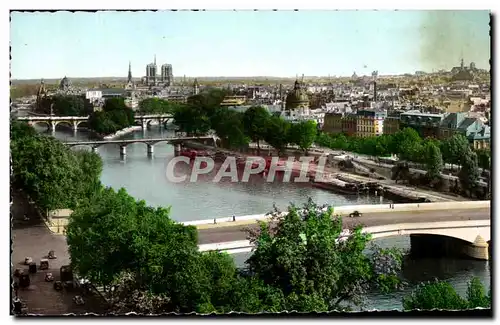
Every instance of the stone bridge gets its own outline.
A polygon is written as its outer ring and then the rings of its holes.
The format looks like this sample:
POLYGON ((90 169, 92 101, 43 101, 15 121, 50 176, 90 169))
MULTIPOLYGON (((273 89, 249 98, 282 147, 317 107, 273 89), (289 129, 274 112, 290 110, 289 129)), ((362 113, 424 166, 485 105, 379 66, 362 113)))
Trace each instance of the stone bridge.
POLYGON ((203 140, 212 140, 214 147, 216 144, 217 137, 213 136, 200 136, 196 137, 174 137, 158 138, 142 139, 120 140, 111 140, 89 141, 62 142, 66 145, 70 147, 83 146, 90 146, 94 152, 97 151, 97 148, 104 145, 112 144, 116 145, 120 147, 120 156, 126 156, 126 147, 131 144, 138 143, 143 143, 147 145, 147 151, 148 155, 152 155, 154 152, 154 145, 158 143, 166 142, 173 143, 177 144, 176 151, 180 150, 179 146, 182 142, 186 141, 203 140))
MULTIPOLYGON (((38 124, 45 124, 48 128, 54 132, 58 124, 70 126, 75 132, 81 124, 87 125, 88 121, 88 116, 83 117, 77 116, 29 116, 27 117, 18 117, 17 120, 26 122, 30 125, 34 126, 38 124)), ((150 126, 151 122, 158 122, 159 125, 166 125, 174 117, 170 114, 150 114, 148 115, 135 115, 135 120, 136 124, 140 125, 144 129, 150 126)))
MULTIPOLYGON (((466 201, 462 202, 450 202, 407 204, 385 204, 369 206, 349 206, 335 208, 334 213, 343 216, 344 229, 348 229, 357 224, 363 225, 363 231, 372 234, 372 239, 394 236, 410 236, 412 253, 419 255, 429 255, 436 254, 465 255, 473 258, 487 260, 489 255, 489 243, 491 239, 490 216, 490 201, 466 201), (363 214, 356 218, 350 218, 349 213, 359 210, 363 214)), ((199 231, 200 251, 220 250, 235 253, 248 252, 252 250, 252 246, 246 238, 246 228, 258 228, 256 220, 267 222, 270 218, 265 215, 252 215, 254 216, 233 217, 187 222, 183 224, 196 226, 199 231)), ((349 230, 345 230, 346 236, 349 230)))

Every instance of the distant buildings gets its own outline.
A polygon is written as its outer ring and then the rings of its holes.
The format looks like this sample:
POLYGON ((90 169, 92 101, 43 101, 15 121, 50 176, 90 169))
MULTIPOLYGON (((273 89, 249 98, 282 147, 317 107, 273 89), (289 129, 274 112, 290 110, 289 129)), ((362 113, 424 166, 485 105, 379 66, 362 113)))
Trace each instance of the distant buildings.
POLYGON ((474 75, 477 71, 476 67, 474 62, 471 62, 469 67, 468 68, 464 66, 464 61, 462 58, 461 63, 462 64, 458 67, 453 67, 451 71, 452 75, 453 73, 452 80, 455 81, 471 81, 474 79, 474 75))
POLYGON ((485 125, 479 118, 468 116, 466 113, 461 112, 457 113, 449 113, 442 121, 440 127, 440 132, 439 134, 441 139, 445 139, 454 135, 455 134, 461 134, 466 137, 474 148, 478 149, 489 148, 490 146, 491 131, 489 126, 485 125))

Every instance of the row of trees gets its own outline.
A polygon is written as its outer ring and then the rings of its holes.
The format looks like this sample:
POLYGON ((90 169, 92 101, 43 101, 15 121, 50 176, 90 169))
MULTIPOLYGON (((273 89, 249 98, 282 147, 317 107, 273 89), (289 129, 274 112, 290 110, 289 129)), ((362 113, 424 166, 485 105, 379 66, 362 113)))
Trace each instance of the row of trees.
POLYGON ((44 113, 48 114, 52 113, 59 116, 86 116, 90 115, 93 111, 93 107, 91 103, 83 96, 71 95, 54 95, 56 96, 47 97, 46 99, 48 102, 42 105, 44 113))
POLYGON ((312 121, 293 123, 287 122, 280 117, 270 114, 268 110, 261 106, 255 106, 248 108, 244 113, 220 106, 225 94, 224 90, 213 89, 189 98, 187 105, 178 105, 173 109, 174 123, 179 127, 180 131, 195 135, 205 134, 211 130, 215 132, 221 140, 223 147, 237 149, 246 147, 250 141, 256 142, 260 151, 260 141, 265 141, 275 148, 278 152, 282 152, 288 144, 295 144, 305 151, 311 147, 317 137, 317 125, 312 121))
MULTIPOLYGON (((113 311, 122 312, 133 311, 141 313, 184 312, 196 311, 201 313, 238 311, 252 313, 267 311, 278 312, 286 310, 308 311, 345 310, 348 303, 360 304, 366 294, 372 290, 386 292, 400 288, 402 257, 400 250, 376 248, 368 256, 365 251, 371 236, 363 233, 361 226, 353 227, 348 238, 340 238, 343 227, 341 218, 332 219, 333 209, 320 209, 310 200, 302 210, 290 205, 287 217, 280 217, 277 210, 271 223, 261 223, 259 229, 249 230, 249 237, 255 245, 254 255, 247 260, 245 271, 238 270, 229 254, 216 252, 204 253, 198 251, 197 231, 194 227, 181 225, 170 219, 169 208, 153 208, 127 194, 124 189, 117 191, 102 186, 99 181, 102 163, 99 157, 92 153, 70 151, 54 138, 36 134, 31 127, 12 121, 11 132, 11 146, 15 186, 22 188, 44 209, 70 208, 74 210, 67 229, 67 237, 72 267, 79 275, 92 281, 95 285, 104 286, 113 311)), ((417 301, 412 307, 423 306, 424 302, 417 301)))
POLYGON ((462 188, 469 195, 477 189, 477 185, 480 175, 479 167, 490 170, 491 166, 490 152, 486 150, 472 150, 467 139, 463 135, 457 134, 443 141, 430 138, 422 139, 413 128, 405 128, 392 135, 383 135, 376 137, 369 137, 363 138, 346 136, 342 134, 330 135, 323 133, 318 136, 316 143, 329 148, 344 150, 366 155, 383 157, 394 154, 403 160, 417 163, 425 166, 429 180, 436 180, 444 169, 444 162, 460 166, 458 175, 462 188))
POLYGON ((134 116, 135 114, 133 110, 126 106, 123 98, 111 98, 106 100, 102 110, 93 112, 89 116, 88 123, 90 128, 101 134, 110 134, 127 127, 133 126, 135 122, 134 116))
POLYGON ((171 114, 176 110, 179 105, 173 102, 168 101, 160 98, 152 97, 154 98, 147 98, 141 101, 140 100, 138 113, 143 114, 171 114))

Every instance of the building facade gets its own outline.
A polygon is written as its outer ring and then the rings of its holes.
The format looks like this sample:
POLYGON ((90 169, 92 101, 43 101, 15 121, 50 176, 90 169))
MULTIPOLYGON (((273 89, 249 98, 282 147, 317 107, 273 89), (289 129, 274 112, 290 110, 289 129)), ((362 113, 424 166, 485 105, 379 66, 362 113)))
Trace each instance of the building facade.
POLYGON ((384 125, 383 133, 385 134, 389 134, 389 135, 397 133, 400 129, 400 116, 402 112, 400 111, 394 111, 387 114, 389 115, 385 118, 383 123, 384 125))
POLYGON ((345 135, 350 136, 355 136, 357 133, 357 118, 356 114, 350 113, 348 113, 343 116, 341 124, 342 124, 342 131, 345 135))
POLYGON ((147 65, 146 68, 146 76, 145 80, 146 84, 151 85, 155 85, 157 80, 156 81, 157 69, 156 60, 156 56, 155 54, 154 61, 154 62, 147 65))
POLYGON ((423 138, 431 137, 434 138, 439 138, 440 134, 440 126, 444 116, 443 114, 435 114, 416 112, 406 112, 401 114, 400 119, 400 128, 402 129, 408 127, 412 128, 423 138))
POLYGON ((342 119, 343 121, 344 114, 340 113, 326 113, 324 117, 323 132, 331 134, 338 134, 343 132, 342 123, 342 119))
POLYGON ((387 114, 386 111, 368 110, 359 110, 356 114, 357 121, 356 126, 356 135, 360 137, 370 137, 382 135, 384 131, 383 128, 383 123, 385 118, 387 114))
POLYGON ((161 83, 162 83, 167 86, 169 86, 173 85, 173 72, 172 65, 170 64, 163 64, 161 67, 161 83))

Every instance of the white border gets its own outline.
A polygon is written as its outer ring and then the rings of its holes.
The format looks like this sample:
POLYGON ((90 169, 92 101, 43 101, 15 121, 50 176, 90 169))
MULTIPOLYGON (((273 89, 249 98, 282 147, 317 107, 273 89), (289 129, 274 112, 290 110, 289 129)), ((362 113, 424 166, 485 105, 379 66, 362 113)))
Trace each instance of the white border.
MULTIPOLYGON (((329 1, 309 0, 295 0, 279 1, 263 0, 243 1, 213 0, 209 2, 205 0, 183 0, 155 1, 147 0, 128 2, 95 0, 77 1, 47 0, 42 2, 31 0, 15 1, 1 1, 0 35, 3 47, 2 76, 1 98, 4 105, 1 115, 0 124, 1 139, 0 144, 2 152, 0 162, 0 167, 2 182, 0 182, 2 211, 5 211, 2 221, 5 225, 1 228, 4 233, 4 246, 8 245, 9 232, 8 199, 9 195, 8 180, 8 131, 8 110, 9 86, 7 77, 9 70, 8 60, 9 20, 9 13, 7 9, 42 9, 65 8, 92 9, 139 9, 150 8, 161 9, 184 8, 227 9, 339 9, 415 9, 491 9, 494 13, 498 13, 497 7, 499 2, 479 0, 463 2, 455 1, 417 1, 413 0, 401 1, 388 0, 375 2, 362 0, 339 1, 335 3, 329 1)), ((8 269, 6 265, 0 269, 4 283, 2 293, 3 319, 8 315, 9 297, 9 291, 7 287, 8 269)), ((10 251, 5 247, 1 251, 1 261, 10 261, 10 251)), ((500 113, 496 111, 494 124, 498 125, 500 113)), ((492 107, 497 107, 496 96, 492 107)), ((93 319, 94 322, 105 322, 100 319, 93 319)), ((499 299, 495 299, 495 307, 497 307, 499 299)), ((14 322, 13 318, 9 316, 9 322, 14 322)), ((497 177, 495 177, 495 185, 498 186, 497 177)), ((199 322, 200 320, 189 320, 184 321, 199 322)), ((498 135, 495 131, 495 143, 498 135)), ((339 319, 335 322, 346 322, 339 319)), ((133 322, 140 321, 133 318, 133 322)), ((258 322, 267 322, 263 319, 258 322)), ((494 193, 496 199, 498 193, 494 193)), ((72 319, 70 321, 82 321, 72 319)), ((498 36, 494 36, 496 41, 498 36)))

